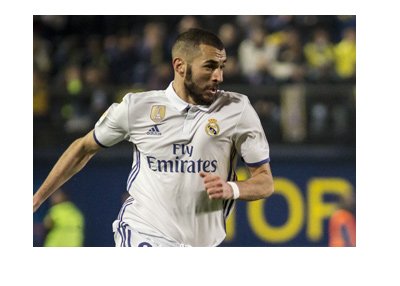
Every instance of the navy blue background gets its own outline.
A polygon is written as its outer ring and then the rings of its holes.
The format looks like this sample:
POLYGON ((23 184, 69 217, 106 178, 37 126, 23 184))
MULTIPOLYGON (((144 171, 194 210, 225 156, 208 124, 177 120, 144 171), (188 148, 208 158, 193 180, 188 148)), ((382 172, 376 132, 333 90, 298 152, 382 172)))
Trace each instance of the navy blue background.
MULTIPOLYGON (((126 181, 131 169, 131 159, 128 155, 121 159, 99 157, 95 156, 84 169, 69 181, 64 187, 68 192, 72 200, 83 212, 86 220, 85 237, 85 246, 114 246, 112 227, 112 223, 116 217, 122 204, 123 196, 126 191, 126 181)), ((276 155, 276 159, 272 158, 271 165, 274 177, 281 177, 289 179, 301 189, 304 202, 306 203, 306 192, 307 182, 314 177, 338 177, 349 181, 355 189, 356 179, 356 166, 354 157, 333 156, 310 158, 306 156, 290 157, 276 155)), ((295 238, 285 243, 267 243, 257 238, 250 228, 247 219, 246 212, 247 202, 238 201, 236 205, 236 223, 234 240, 224 243, 220 246, 327 246, 326 220, 324 224, 324 235, 322 239, 316 242, 309 241, 305 234, 305 225, 295 238)), ((265 203, 264 211, 269 223, 276 226, 283 225, 288 218, 286 199, 278 194, 269 198, 265 203)), ((61 152, 49 157, 41 156, 34 157, 33 179, 34 177, 33 188, 35 192, 45 178, 61 152)), ((34 215, 34 223, 40 223, 44 216, 49 206, 47 201, 34 215)), ((41 244, 34 241, 34 245, 41 244)), ((101 152, 106 154, 107 149, 101 152)))

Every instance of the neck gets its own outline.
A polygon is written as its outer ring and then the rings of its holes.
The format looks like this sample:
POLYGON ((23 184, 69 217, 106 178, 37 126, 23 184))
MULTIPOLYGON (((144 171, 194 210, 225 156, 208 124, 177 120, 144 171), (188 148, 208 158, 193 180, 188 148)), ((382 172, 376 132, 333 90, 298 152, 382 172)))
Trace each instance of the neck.
POLYGON ((172 84, 172 86, 177 95, 184 101, 190 104, 194 105, 196 104, 193 100, 189 93, 187 91, 183 83, 181 84, 179 84, 175 79, 172 84))

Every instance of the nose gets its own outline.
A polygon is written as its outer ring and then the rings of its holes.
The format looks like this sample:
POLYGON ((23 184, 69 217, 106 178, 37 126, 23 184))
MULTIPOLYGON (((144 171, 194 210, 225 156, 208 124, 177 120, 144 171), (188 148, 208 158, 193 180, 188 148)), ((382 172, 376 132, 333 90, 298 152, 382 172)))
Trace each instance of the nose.
POLYGON ((216 68, 218 69, 215 69, 212 75, 212 81, 218 83, 224 82, 223 81, 223 70, 220 68, 216 68))

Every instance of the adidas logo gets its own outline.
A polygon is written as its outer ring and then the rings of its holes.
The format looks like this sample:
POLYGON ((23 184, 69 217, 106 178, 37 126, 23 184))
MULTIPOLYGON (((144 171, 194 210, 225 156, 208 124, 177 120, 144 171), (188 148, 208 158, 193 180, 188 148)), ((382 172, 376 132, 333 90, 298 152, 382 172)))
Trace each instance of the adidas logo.
POLYGON ((159 135, 157 136, 161 135, 161 133, 157 125, 155 125, 151 128, 150 128, 146 134, 149 135, 159 135))

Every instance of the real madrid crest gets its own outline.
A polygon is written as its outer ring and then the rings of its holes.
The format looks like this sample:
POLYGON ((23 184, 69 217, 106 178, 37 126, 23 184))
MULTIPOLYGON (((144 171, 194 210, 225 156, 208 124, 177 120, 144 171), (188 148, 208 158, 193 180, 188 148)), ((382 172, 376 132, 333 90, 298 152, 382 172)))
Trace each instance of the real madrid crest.
POLYGON ((150 117, 153 122, 158 123, 159 123, 164 119, 166 111, 166 106, 164 105, 153 105, 151 109, 150 117))
POLYGON ((219 134, 220 130, 218 123, 217 125, 217 120, 213 118, 209 118, 211 119, 208 119, 208 124, 206 126, 205 130, 208 135, 213 136, 217 136, 219 134))

